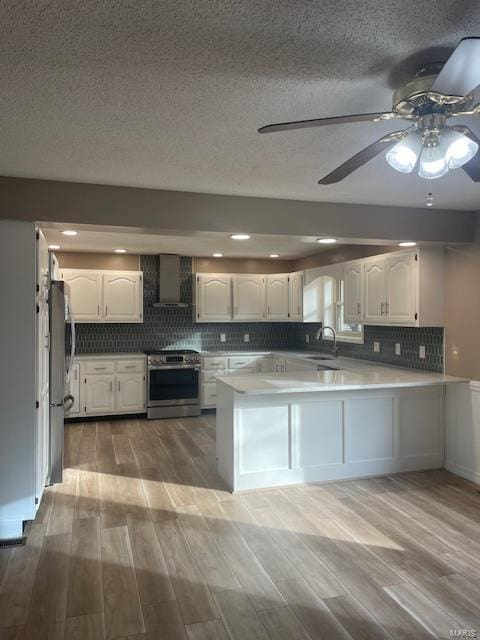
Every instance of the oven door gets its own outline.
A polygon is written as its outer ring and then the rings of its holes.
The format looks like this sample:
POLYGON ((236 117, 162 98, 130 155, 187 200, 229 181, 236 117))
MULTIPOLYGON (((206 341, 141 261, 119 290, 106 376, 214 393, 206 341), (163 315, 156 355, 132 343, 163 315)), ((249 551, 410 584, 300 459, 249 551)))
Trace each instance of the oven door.
POLYGON ((148 369, 148 388, 149 392, 148 407, 176 405, 187 405, 199 403, 199 367, 167 367, 153 367, 148 369))

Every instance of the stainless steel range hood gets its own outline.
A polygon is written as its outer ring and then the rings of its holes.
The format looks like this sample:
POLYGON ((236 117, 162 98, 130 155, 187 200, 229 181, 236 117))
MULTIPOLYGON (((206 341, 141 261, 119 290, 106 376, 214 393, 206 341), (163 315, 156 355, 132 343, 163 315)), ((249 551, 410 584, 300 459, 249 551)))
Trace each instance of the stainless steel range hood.
POLYGON ((178 308, 190 306, 189 304, 180 301, 180 255, 162 254, 158 256, 158 273, 159 297, 157 302, 153 306, 159 308, 178 308))

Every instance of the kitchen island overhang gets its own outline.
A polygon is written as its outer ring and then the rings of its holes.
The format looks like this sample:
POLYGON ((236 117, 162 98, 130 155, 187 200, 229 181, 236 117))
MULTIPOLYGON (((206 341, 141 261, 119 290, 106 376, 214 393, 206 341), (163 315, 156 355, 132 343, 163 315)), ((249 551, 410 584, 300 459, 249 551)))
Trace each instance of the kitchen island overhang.
POLYGON ((261 376, 220 377, 217 381, 217 449, 218 473, 233 491, 336 480, 439 468, 444 467, 445 413, 446 385, 468 383, 462 379, 436 374, 367 366, 364 371, 276 374, 261 376))

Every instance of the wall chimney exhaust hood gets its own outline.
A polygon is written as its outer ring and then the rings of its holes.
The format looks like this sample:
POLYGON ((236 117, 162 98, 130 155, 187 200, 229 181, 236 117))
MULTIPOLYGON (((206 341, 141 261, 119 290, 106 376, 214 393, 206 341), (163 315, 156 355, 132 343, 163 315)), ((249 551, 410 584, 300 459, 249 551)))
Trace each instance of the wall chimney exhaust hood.
POLYGON ((180 255, 162 254, 158 256, 158 274, 159 296, 158 301, 153 306, 157 308, 180 308, 189 306, 189 304, 180 301, 180 255))

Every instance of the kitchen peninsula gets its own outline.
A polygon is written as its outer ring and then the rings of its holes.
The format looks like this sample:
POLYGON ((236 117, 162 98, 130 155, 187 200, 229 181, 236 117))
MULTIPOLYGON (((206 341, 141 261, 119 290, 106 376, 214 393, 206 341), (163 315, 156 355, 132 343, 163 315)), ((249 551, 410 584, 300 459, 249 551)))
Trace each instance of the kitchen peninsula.
POLYGON ((446 389, 468 384, 464 380, 440 374, 373 365, 340 357, 335 363, 336 370, 311 371, 245 376, 226 376, 217 378, 217 448, 218 472, 232 491, 312 482, 327 481, 400 472, 440 468, 444 466, 444 451, 446 403, 446 389))

